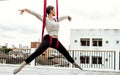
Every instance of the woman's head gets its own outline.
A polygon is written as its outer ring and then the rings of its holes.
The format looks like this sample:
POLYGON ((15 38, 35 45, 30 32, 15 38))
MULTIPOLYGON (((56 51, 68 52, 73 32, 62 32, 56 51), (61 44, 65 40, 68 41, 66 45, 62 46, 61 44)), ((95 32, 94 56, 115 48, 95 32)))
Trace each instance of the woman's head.
POLYGON ((46 11, 47 15, 52 14, 54 17, 55 15, 55 10, 53 6, 48 6, 46 9, 46 11))

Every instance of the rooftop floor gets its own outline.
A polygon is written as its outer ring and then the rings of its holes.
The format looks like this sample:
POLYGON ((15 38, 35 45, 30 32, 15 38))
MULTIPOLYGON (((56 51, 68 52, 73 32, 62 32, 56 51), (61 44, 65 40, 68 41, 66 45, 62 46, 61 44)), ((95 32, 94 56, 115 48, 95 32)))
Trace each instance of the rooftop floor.
MULTIPOLYGON (((21 70, 23 71, 21 71, 17 74, 15 75, 120 75, 120 73, 116 72, 102 72, 88 71, 82 71, 76 68, 68 68, 54 67, 40 66, 30 67, 32 66, 26 66, 26 67, 21 70)), ((18 65, 7 65, 3 64, 5 65, 1 64, 0 65, 0 75, 13 75, 13 68, 14 70, 17 66, 18 68, 18 65)))

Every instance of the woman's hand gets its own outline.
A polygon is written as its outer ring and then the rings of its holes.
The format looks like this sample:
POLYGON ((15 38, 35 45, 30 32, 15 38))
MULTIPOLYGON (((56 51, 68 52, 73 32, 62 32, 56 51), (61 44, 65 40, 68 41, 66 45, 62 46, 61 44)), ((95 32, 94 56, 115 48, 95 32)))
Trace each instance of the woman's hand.
POLYGON ((68 20, 71 21, 73 19, 69 16, 68 15, 68 20))
POLYGON ((29 14, 30 10, 28 9, 21 9, 19 10, 21 15, 25 12, 28 12, 29 14))

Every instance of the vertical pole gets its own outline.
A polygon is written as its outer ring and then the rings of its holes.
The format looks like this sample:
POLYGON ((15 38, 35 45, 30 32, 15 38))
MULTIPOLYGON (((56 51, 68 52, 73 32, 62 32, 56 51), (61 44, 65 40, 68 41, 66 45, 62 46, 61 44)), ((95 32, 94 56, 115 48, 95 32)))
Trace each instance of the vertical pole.
POLYGON ((115 55, 115 71, 117 71, 118 73, 119 69, 119 64, 120 66, 119 61, 119 50, 114 51, 116 52, 115 55))

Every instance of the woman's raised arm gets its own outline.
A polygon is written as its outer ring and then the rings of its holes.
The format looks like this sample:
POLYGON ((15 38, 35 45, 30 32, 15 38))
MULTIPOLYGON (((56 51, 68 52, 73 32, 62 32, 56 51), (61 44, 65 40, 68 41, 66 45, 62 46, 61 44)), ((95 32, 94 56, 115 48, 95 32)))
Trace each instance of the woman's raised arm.
POLYGON ((65 19, 68 19, 70 21, 73 19, 69 16, 63 16, 59 18, 58 19, 59 22, 65 19))
POLYGON ((43 16, 42 16, 39 14, 31 10, 27 9, 22 9, 20 10, 19 10, 21 15, 25 12, 27 12, 37 17, 39 20, 43 21, 43 16))

